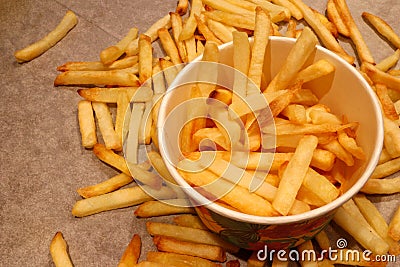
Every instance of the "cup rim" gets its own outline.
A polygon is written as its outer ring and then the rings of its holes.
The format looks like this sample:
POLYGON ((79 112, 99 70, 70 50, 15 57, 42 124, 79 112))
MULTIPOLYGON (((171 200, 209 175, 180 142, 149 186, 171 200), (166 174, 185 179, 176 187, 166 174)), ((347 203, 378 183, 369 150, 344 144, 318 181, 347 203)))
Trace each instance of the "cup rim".
MULTIPOLYGON (((256 224, 273 225, 295 223, 320 217, 338 208, 360 191, 363 186, 367 181, 377 165, 383 145, 383 137, 384 135, 382 114, 378 100, 371 87, 361 74, 351 65, 335 53, 317 44, 316 49, 336 59, 344 65, 360 82, 370 98, 372 103, 372 107, 377 118, 376 122, 377 130, 377 136, 371 159, 366 164, 364 171, 356 183, 343 194, 333 201, 325 205, 303 213, 299 214, 283 216, 260 216, 248 214, 226 208, 213 202, 203 205, 212 211, 234 220, 239 221, 256 224)), ((169 160, 164 160, 168 170, 184 192, 193 200, 198 203, 203 203, 210 202, 208 199, 191 187, 179 173, 175 167, 169 164, 169 160)), ((183 76, 189 68, 185 67, 180 71, 172 84, 167 88, 167 92, 161 102, 159 110, 159 119, 157 123, 157 128, 162 127, 162 118, 166 117, 166 110, 165 106, 168 101, 169 97, 168 91, 173 90, 176 86, 179 76, 183 76)), ((158 131, 159 147, 160 153, 163 159, 168 158, 167 152, 164 149, 165 137, 162 133, 162 131, 158 131)), ((269 36, 269 42, 279 41, 290 42, 294 43, 297 39, 293 38, 274 36, 269 36)), ((219 46, 220 50, 233 44, 232 41, 219 46)), ((200 55, 191 62, 196 62, 202 59, 200 55)))

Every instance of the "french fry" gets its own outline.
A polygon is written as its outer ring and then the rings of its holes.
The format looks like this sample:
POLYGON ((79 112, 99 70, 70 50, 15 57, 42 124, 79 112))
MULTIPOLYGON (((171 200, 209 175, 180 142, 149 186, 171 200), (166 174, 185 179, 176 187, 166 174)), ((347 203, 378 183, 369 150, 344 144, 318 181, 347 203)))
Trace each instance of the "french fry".
POLYGON ((165 266, 181 266, 183 265, 188 266, 211 267, 216 267, 219 265, 209 260, 208 260, 197 257, 192 256, 166 252, 155 252, 149 251, 146 258, 149 261, 160 263, 164 265, 165 266))
POLYGON ((197 27, 196 18, 195 20, 195 15, 200 15, 202 10, 203 6, 202 0, 192 0, 190 14, 183 28, 179 38, 182 41, 192 38, 197 27))
POLYGON ((299 72, 298 73, 294 79, 295 82, 301 81, 304 83, 308 82, 315 79, 319 78, 334 72, 335 68, 331 63, 326 60, 322 59, 305 68, 299 72))
POLYGON ((138 77, 134 74, 121 70, 111 70, 107 71, 69 71, 63 72, 57 76, 54 82, 54 86, 69 85, 105 85, 128 86, 139 86, 140 84, 138 77))
POLYGON ((394 31, 391 26, 387 24, 384 20, 377 16, 367 12, 362 12, 362 17, 368 21, 375 29, 391 43, 395 46, 400 49, 400 38, 394 31))
POLYGON ((126 141, 126 148, 124 152, 125 154, 125 159, 130 162, 133 163, 138 163, 138 158, 139 138, 141 121, 143 116, 145 105, 144 103, 134 103, 132 107, 132 112, 130 118, 128 135, 126 141))
POLYGON ((105 145, 99 143, 94 145, 93 149, 93 153, 102 161, 108 164, 124 173, 129 176, 131 175, 131 174, 126 164, 124 157, 120 156, 110 149, 106 149, 105 145))
POLYGON ((369 179, 366 183, 361 190, 361 192, 368 194, 394 194, 400 192, 400 177, 394 177, 396 178, 375 179, 369 179))
POLYGON ((382 71, 387 72, 388 70, 396 65, 400 58, 400 49, 397 49, 393 54, 385 58, 381 61, 375 65, 375 67, 382 71))
POLYGON ((265 92, 269 92, 278 91, 284 89, 292 82, 296 75, 312 52, 313 52, 318 41, 316 37, 312 32, 310 28, 306 27, 303 31, 301 35, 297 40, 293 47, 290 51, 284 64, 268 86, 265 90, 265 92))
POLYGON ((78 21, 77 17, 76 17, 75 13, 69 10, 66 13, 60 23, 56 27, 56 28, 40 40, 22 49, 15 52, 14 55, 18 63, 21 63, 29 61, 39 56, 45 52, 66 36, 69 31, 74 28, 78 21))
POLYGON ((248 73, 247 72, 248 79, 248 83, 253 82, 255 85, 255 87, 248 84, 247 87, 247 95, 255 94, 260 92, 262 72, 263 72, 264 57, 266 48, 268 44, 270 33, 271 35, 271 23, 269 15, 260 7, 256 7, 256 14, 254 34, 254 41, 252 47, 251 56, 248 73))
POLYGON ((169 237, 161 236, 153 236, 153 241, 159 251, 168 252, 186 255, 198 257, 206 259, 213 261, 222 262, 226 261, 226 253, 221 247, 213 245, 201 244, 191 242, 183 241, 169 237))
POLYGON ((307 89, 302 89, 295 92, 292 100, 292 104, 299 104, 303 105, 310 106, 317 104, 319 100, 318 99, 314 93, 311 90, 307 89))
POLYGON ((80 188, 77 191, 79 195, 85 198, 88 198, 104 194, 109 193, 118 189, 123 186, 127 185, 133 181, 132 177, 123 173, 119 173, 121 174, 116 175, 109 179, 98 184, 86 187, 80 188))
POLYGON ((340 193, 338 189, 324 176, 320 174, 311 168, 310 167, 307 171, 305 176, 303 180, 302 186, 306 188, 327 204, 331 202, 336 199, 339 195, 340 193))
POLYGON ((212 64, 213 63, 219 63, 219 51, 218 46, 215 42, 209 41, 205 44, 202 60, 204 62, 211 62, 211 64, 202 64, 199 67, 197 80, 199 81, 198 86, 200 89, 202 96, 208 97, 209 95, 216 87, 218 75, 218 68, 217 64, 212 64), (207 82, 208 83, 204 83, 204 81, 207 82))
POLYGON ((303 14, 305 20, 315 32, 325 47, 331 50, 342 57, 351 64, 354 62, 354 58, 347 54, 327 28, 322 24, 311 9, 301 0, 288 0, 291 2, 299 9, 300 9, 303 14))
POLYGON ((57 232, 53 238, 50 244, 50 253, 52 257, 52 259, 56 267, 72 267, 73 265, 72 263, 69 255, 67 249, 68 246, 61 232, 57 232))
POLYGON ((326 11, 328 19, 335 25, 337 29, 340 34, 346 37, 348 37, 351 35, 347 26, 343 21, 339 13, 333 0, 328 0, 327 4, 327 8, 326 11))
POLYGON ((120 95, 126 93, 129 100, 133 102, 146 102, 151 100, 153 96, 153 92, 152 92, 151 88, 142 86, 144 87, 118 87, 106 88, 96 87, 84 89, 78 89, 78 94, 87 100, 95 102, 117 103, 120 95))
POLYGON ((392 158, 395 158, 400 156, 400 144, 399 140, 400 134, 400 129, 395 121, 393 121, 385 117, 383 117, 384 127, 384 145, 387 151, 392 158))
POLYGON ((210 11, 204 12, 204 14, 207 18, 212 19, 219 22, 224 23, 231 26, 245 29, 250 30, 254 30, 255 25, 255 21, 254 16, 243 15, 230 13, 218 10, 212 10, 214 11, 210 11))
POLYGON ((393 238, 395 241, 399 241, 400 239, 400 207, 397 207, 397 209, 391 220, 389 224, 388 232, 389 236, 393 238))
POLYGON ((272 204, 273 208, 283 215, 287 215, 294 202, 297 193, 304 179, 306 172, 311 161, 312 156, 313 152, 317 145, 318 139, 314 136, 310 135, 301 139, 301 140, 282 177, 274 200, 273 200, 272 204))
POLYGON ((145 202, 138 207, 135 211, 134 214, 138 217, 144 218, 169 215, 186 213, 195 214, 194 208, 189 207, 190 204, 187 199, 172 199, 170 200, 166 200, 166 202, 162 202, 158 200, 145 202))
POLYGON ((136 266, 137 263, 140 256, 141 248, 141 239, 139 235, 138 234, 134 234, 131 240, 125 250, 118 264, 118 267, 131 267, 136 266))
POLYGON ((384 84, 388 87, 395 90, 400 91, 400 77, 394 76, 384 72, 380 70, 373 65, 367 62, 364 62, 361 68, 361 70, 365 72, 370 78, 374 83, 379 83, 384 84))
POLYGON ((316 255, 311 253, 308 254, 304 252, 308 252, 315 251, 315 250, 311 241, 312 240, 308 240, 298 246, 297 248, 298 252, 302 255, 306 255, 305 257, 301 257, 300 260, 300 265, 303 267, 318 267, 318 264, 316 260, 316 255))
POLYGON ((269 1, 255 0, 251 0, 249 1, 255 4, 255 6, 260 6, 270 14, 271 20, 274 23, 289 19, 291 15, 291 12, 288 7, 287 7, 281 4, 285 2, 287 3, 287 1, 281 1, 279 0, 275 1, 271 1, 272 3, 269 1))
POLYGON ((178 73, 178 70, 171 61, 163 59, 161 59, 160 62, 161 67, 163 71, 165 79, 167 83, 167 86, 171 85, 178 73))
POLYGON ((92 103, 89 101, 85 100, 81 100, 78 104, 78 117, 81 136, 81 138, 82 146, 86 148, 92 148, 97 142, 96 128, 94 116, 93 112, 92 103))
POLYGON ((133 40, 137 38, 138 33, 138 29, 136 28, 131 28, 125 37, 122 39, 116 44, 105 49, 101 51, 100 56, 101 62, 105 65, 109 65, 119 58, 119 57, 123 55, 127 47, 133 40))
POLYGON ((153 101, 149 101, 145 103, 145 106, 141 122, 139 133, 139 144, 145 144, 149 145, 151 142, 151 131, 153 124, 152 112, 154 107, 153 106, 153 101))
POLYGON ((392 159, 390 155, 388 153, 386 149, 387 148, 383 148, 380 155, 379 162, 378 160, 378 165, 381 164, 382 164, 392 159))
POLYGON ((199 218, 199 217, 194 215, 188 214, 181 214, 183 215, 175 216, 173 219, 174 223, 180 226, 188 227, 205 230, 209 230, 208 229, 199 218))
POLYGON ((109 70, 110 69, 125 69, 131 67, 133 67, 137 62, 138 64, 138 56, 125 56, 124 58, 116 60, 114 62, 107 66, 109 70))
POLYGON ((106 103, 96 102, 92 102, 92 106, 95 113, 102 137, 105 144, 106 148, 110 149, 121 150, 122 148, 122 143, 115 131, 109 107, 106 103))
POLYGON ((378 165, 375 169, 371 176, 371 179, 376 179, 385 177, 395 173, 400 170, 400 158, 395 158, 393 159, 388 161, 384 163, 378 165))
POLYGON ((167 181, 171 183, 176 183, 174 179, 170 173, 169 172, 160 154, 157 152, 153 150, 147 153, 147 156, 154 169, 158 172, 157 173, 167 181))
POLYGON ((177 4, 176 10, 176 14, 177 13, 181 16, 185 15, 187 12, 188 7, 189 3, 189 1, 187 0, 179 0, 177 4))
MULTIPOLYGON (((165 28, 169 29, 171 27, 171 23, 169 14, 168 14, 161 18, 148 28, 148 29, 144 34, 150 37, 152 42, 154 42, 158 37, 158 30, 161 28, 165 28)), ((139 39, 137 37, 136 39, 129 43, 128 47, 127 47, 125 53, 129 56, 137 55, 139 51, 138 44, 139 39)))
POLYGON ((184 241, 210 245, 219 246, 225 249, 229 252, 238 252, 239 248, 221 239, 217 235, 206 230, 197 229, 188 227, 184 227, 170 224, 154 222, 146 222, 146 228, 150 235, 155 236, 157 235, 171 237, 180 240, 184 241))
POLYGON ((197 56, 198 54, 196 45, 196 41, 194 37, 194 36, 191 37, 183 41, 185 45, 187 54, 187 58, 188 62, 190 62, 194 60, 197 56))
POLYGON ((280 6, 285 7, 290 11, 291 16, 295 18, 297 20, 301 20, 303 17, 303 15, 301 11, 293 4, 290 1, 286 0, 272 0, 271 2, 275 4, 280 6))
POLYGON ((358 241, 364 248, 368 249, 374 253, 380 255, 386 254, 389 250, 389 246, 381 237, 376 234, 372 232, 359 221, 349 214, 343 207, 339 207, 333 218, 334 222, 336 223, 347 232, 354 237, 354 239, 358 241))
MULTIPOLYGON (((72 215, 76 217, 83 217, 91 215, 105 211, 128 207, 140 204, 144 202, 149 201, 154 198, 145 192, 150 192, 151 188, 147 188, 144 190, 139 186, 133 187, 122 189, 109 193, 93 197, 80 200, 76 202, 72 210, 72 215)), ((172 190, 166 187, 163 187, 159 190, 153 190, 156 195, 158 199, 167 199, 172 198, 176 195, 172 190)))
POLYGON ((233 39, 233 63, 234 67, 237 71, 234 72, 234 78, 232 92, 233 90, 232 99, 232 103, 235 104, 241 101, 240 97, 242 98, 246 97, 247 93, 247 75, 250 63, 251 55, 251 49, 247 33, 243 32, 235 31, 232 33, 233 39))
POLYGON ((331 152, 339 159, 346 163, 347 166, 353 166, 354 164, 354 159, 351 153, 344 149, 344 148, 338 140, 334 140, 322 146, 322 147, 327 150, 331 152))
POLYGON ((65 72, 66 71, 97 71, 95 70, 101 71, 108 70, 109 68, 99 61, 90 61, 86 62, 66 62, 66 63, 62 65, 57 67, 57 71, 65 72))
POLYGON ((122 144, 126 136, 126 131, 127 125, 123 125, 126 124, 124 123, 130 120, 131 113, 130 106, 130 100, 126 92, 122 92, 118 95, 117 104, 117 112, 115 120, 115 132, 118 137, 121 141, 121 145, 122 144))
POLYGON ((366 158, 365 152, 363 150, 360 146, 358 146, 356 141, 354 138, 350 137, 343 131, 342 131, 338 133, 338 140, 340 144, 343 148, 349 152, 356 158, 361 160, 365 160, 366 158))
POLYGON ((364 196, 366 195, 358 194, 352 198, 355 203, 367 221, 374 229, 389 245, 389 253, 393 255, 399 255, 400 251, 400 245, 393 238, 388 235, 388 225, 382 215, 372 202, 364 196))
POLYGON ((163 48, 166 53, 170 58, 172 62, 174 65, 178 65, 183 63, 181 58, 180 58, 178 49, 175 44, 175 43, 170 34, 166 28, 162 28, 158 30, 158 34, 163 48))
POLYGON ((129 169, 130 172, 135 180, 136 181, 148 186, 154 189, 159 190, 162 186, 162 178, 157 175, 156 173, 148 171, 142 168, 140 165, 129 162, 129 158, 127 161, 127 165, 129 169))
POLYGON ((326 231, 325 230, 321 230, 315 237, 315 241, 316 240, 319 246, 322 250, 328 250, 331 246, 329 237, 326 231))
POLYGON ((352 16, 345 0, 334 0, 337 9, 343 21, 346 25, 349 30, 350 36, 356 47, 356 49, 361 61, 364 62, 374 63, 375 62, 370 51, 363 38, 352 16))
POLYGON ((195 15, 198 31, 203 35, 206 40, 206 41, 210 41, 214 42, 218 45, 221 45, 222 43, 220 39, 212 32, 206 24, 199 16, 195 15))
POLYGON ((192 140, 193 144, 193 147, 197 149, 200 145, 200 144, 203 139, 207 139, 211 140, 216 144, 226 150, 231 150, 226 142, 225 137, 218 128, 203 128, 198 130, 194 133, 192 140))
POLYGON ((209 28, 214 34, 214 35, 224 43, 225 43, 229 42, 233 40, 232 33, 232 31, 227 28, 226 25, 223 24, 219 22, 215 21, 211 19, 207 19, 207 24, 209 28))
POLYGON ((202 55, 204 53, 205 47, 201 41, 202 40, 197 40, 196 43, 196 57, 202 55))
POLYGON ((152 48, 151 41, 150 37, 147 36, 143 34, 140 34, 138 43, 139 49, 139 80, 142 84, 144 83, 151 77, 152 73, 152 48))
POLYGON ((254 15, 251 13, 255 12, 250 10, 239 6, 234 4, 229 0, 219 0, 215 1, 207 0, 203 0, 203 3, 217 10, 221 10, 222 11, 236 14, 249 15, 254 15))
POLYGON ((295 20, 291 19, 288 22, 287 29, 285 35, 285 36, 291 38, 295 38, 296 36, 296 32, 295 34, 296 30, 297 24, 295 20))
POLYGON ((380 101, 382 110, 386 117, 391 120, 394 121, 399 119, 399 115, 395 107, 393 102, 390 98, 388 91, 388 88, 383 84, 376 84, 375 86, 375 90, 378 97, 380 101))
POLYGON ((183 62, 188 62, 188 58, 186 49, 185 42, 179 39, 179 37, 182 31, 183 27, 182 20, 180 15, 176 13, 170 12, 171 21, 172 29, 172 35, 178 50, 180 57, 181 58, 183 62))

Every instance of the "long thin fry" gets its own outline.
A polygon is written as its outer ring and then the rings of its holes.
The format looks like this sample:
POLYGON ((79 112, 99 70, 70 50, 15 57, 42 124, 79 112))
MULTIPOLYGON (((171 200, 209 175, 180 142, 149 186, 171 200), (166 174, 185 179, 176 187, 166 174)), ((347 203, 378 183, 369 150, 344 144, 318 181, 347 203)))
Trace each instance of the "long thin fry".
POLYGON ((140 256, 141 248, 141 239, 139 235, 138 234, 134 234, 131 240, 125 250, 118 264, 118 267, 131 267, 136 266, 136 264, 140 256))
POLYGON ((131 28, 126 36, 122 39, 116 44, 105 49, 101 51, 100 56, 101 62, 105 65, 109 65, 119 58, 120 56, 124 54, 125 50, 129 44, 131 42, 135 39, 137 38, 138 33, 138 29, 136 28, 131 28))
POLYGON ((53 31, 52 31, 42 39, 22 49, 15 52, 14 55, 18 63, 21 63, 29 61, 39 56, 45 52, 66 36, 67 33, 77 24, 78 20, 76 16, 73 12, 69 10, 65 15, 61 21, 53 31))
POLYGON ((89 186, 83 188, 79 188, 77 191, 79 195, 85 198, 88 198, 104 194, 109 193, 118 189, 123 186, 127 185, 133 181, 132 177, 123 173, 121 173, 107 180, 102 182, 95 185, 89 186))
POLYGON ((67 244, 61 232, 57 232, 53 238, 50 245, 50 253, 52 257, 52 259, 56 267, 72 267, 73 265, 67 251, 67 244))

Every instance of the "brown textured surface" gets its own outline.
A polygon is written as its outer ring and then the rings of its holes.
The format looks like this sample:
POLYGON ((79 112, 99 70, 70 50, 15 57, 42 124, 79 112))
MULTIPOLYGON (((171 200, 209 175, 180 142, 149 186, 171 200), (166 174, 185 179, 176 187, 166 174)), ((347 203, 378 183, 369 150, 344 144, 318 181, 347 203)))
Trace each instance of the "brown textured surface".
MULTIPOLYGON (((125 35, 130 27, 136 26, 143 32, 156 20, 175 8, 176 0, 131 1, 125 0, 56 1, 52 0, 35 1, 19 0, 12 1, 0 0, 0 115, 1 127, 0 136, 1 144, 0 165, 0 266, 53 266, 48 248, 52 237, 58 231, 62 231, 69 245, 70 254, 75 266, 115 266, 133 234, 140 233, 143 240, 143 252, 153 249, 150 238, 145 232, 145 220, 133 217, 134 208, 121 209, 79 219, 71 216, 71 209, 76 200, 81 199, 76 192, 77 187, 93 184, 111 177, 116 172, 95 158, 92 152, 81 148, 76 112, 79 98, 74 88, 53 88, 53 80, 57 74, 56 67, 68 61, 98 60, 99 52, 125 35), (24 64, 17 64, 12 53, 39 39, 55 27, 69 8, 78 15, 79 23, 60 43, 38 58, 24 64)), ((380 60, 394 51, 359 17, 363 10, 382 16, 400 33, 398 18, 400 4, 398 0, 375 1, 371 0, 358 1, 348 0, 352 12, 376 60, 380 60)), ((399 205, 399 195, 373 198, 388 220, 392 214, 395 206, 399 205)), ((308 1, 313 7, 323 12, 326 1, 308 1)), ((351 46, 345 43, 346 50, 351 51, 351 46)))

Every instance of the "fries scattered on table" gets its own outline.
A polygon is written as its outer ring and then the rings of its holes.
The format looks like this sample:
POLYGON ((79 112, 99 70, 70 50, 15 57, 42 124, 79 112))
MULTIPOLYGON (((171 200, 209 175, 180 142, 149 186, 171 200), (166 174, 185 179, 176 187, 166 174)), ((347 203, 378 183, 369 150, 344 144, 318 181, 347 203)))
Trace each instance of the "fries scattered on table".
MULTIPOLYGON (((82 217, 109 210, 139 205, 134 214, 139 217, 148 217, 187 213, 174 218, 176 225, 151 222, 146 225, 159 252, 148 252, 145 259, 138 263, 141 252, 141 241, 139 235, 134 235, 117 266, 180 266, 183 262, 196 266, 218 266, 225 261, 226 266, 241 266, 237 260, 227 260, 227 253, 238 250, 208 231, 191 208, 174 206, 170 203, 188 202, 182 193, 174 187, 172 179, 159 157, 157 150, 157 106, 162 95, 181 69, 180 63, 189 62, 204 52, 203 60, 218 62, 218 45, 234 40, 234 66, 255 82, 256 87, 248 84, 245 78, 235 77, 234 94, 218 87, 201 84, 192 91, 194 96, 209 93, 241 114, 252 150, 249 161, 245 164, 233 161, 249 178, 256 172, 251 159, 257 164, 263 156, 257 149, 261 146, 259 138, 254 116, 242 106, 240 96, 252 103, 256 97, 265 97, 274 115, 277 128, 277 153, 271 168, 273 172, 259 189, 248 195, 257 200, 264 199, 270 215, 301 213, 330 202, 342 193, 341 186, 346 183, 344 168, 364 159, 364 153, 356 142, 356 124, 331 114, 328 107, 318 104, 318 98, 309 90, 302 87, 303 83, 334 72, 333 66, 324 61, 302 68, 318 41, 353 65, 355 59, 345 51, 337 40, 338 34, 354 43, 360 62, 360 70, 375 90, 381 103, 385 122, 385 143, 380 162, 372 176, 354 200, 355 204, 339 209, 334 221, 354 237, 363 247, 378 253, 400 254, 399 244, 400 234, 399 211, 393 214, 390 222, 386 222, 375 207, 364 194, 394 194, 400 192, 399 177, 387 177, 400 170, 400 153, 399 102, 400 78, 398 69, 394 69, 400 54, 398 50, 377 65, 362 36, 344 0, 329 0, 327 4, 327 17, 304 4, 301 0, 246 1, 232 0, 179 0, 176 9, 158 20, 147 30, 131 28, 122 40, 102 50, 97 60, 88 62, 68 62, 56 69, 61 72, 55 79, 54 86, 85 85, 90 88, 78 89, 79 95, 85 99, 78 103, 78 115, 82 146, 93 151, 98 158, 117 170, 118 174, 98 184, 80 188, 76 191, 84 198, 78 201, 72 210, 73 216, 82 217), (299 49, 294 49, 281 72, 268 85, 261 71, 262 60, 269 36, 281 34, 279 30, 283 25, 286 36, 298 38, 299 49), (158 174, 154 174, 146 162, 139 163, 139 147, 144 144, 153 147, 148 157, 158 174), (152 43, 159 38, 166 57, 154 59, 152 43), (301 171, 302 181, 288 191, 286 184, 292 184, 289 174, 301 171), (121 151, 126 140, 133 143, 128 152, 131 162, 125 162, 121 151), (138 186, 121 188, 133 182, 140 184, 145 190, 138 186), (249 44, 247 37, 254 37, 254 46, 249 44), (153 198, 171 200, 164 204, 153 198), (302 27, 299 22, 302 18, 308 26, 302 27), (133 130, 126 125, 129 120, 134 126, 133 130)), ((188 126, 185 144, 189 155, 194 156, 200 140, 206 137, 217 143, 220 153, 228 152, 230 144, 218 124, 206 128, 208 121, 201 120, 188 126)), ((58 27, 41 41, 15 53, 18 62, 28 61, 40 55, 60 40, 78 22, 72 12, 68 12, 58 27)), ((362 16, 392 45, 400 49, 400 38, 384 20, 365 11, 362 16)), ((57 267, 71 265, 62 235, 58 232, 51 243, 50 252, 57 267)), ((322 234, 315 239, 322 249, 330 244, 322 234)), ((331 266, 335 264, 354 264, 350 262, 332 262, 326 259, 319 266, 331 266)), ((249 266, 263 266, 253 255, 248 261, 249 266)), ((239 192, 248 192, 249 183, 238 185, 239 192)), ((298 249, 314 249, 310 241, 298 249)), ((287 266, 275 258, 271 266, 287 266)), ((231 160, 229 156, 218 154, 223 160, 231 160)), ((236 201, 226 198, 229 205, 235 205, 236 201)), ((224 183, 231 183, 224 177, 224 183)))

